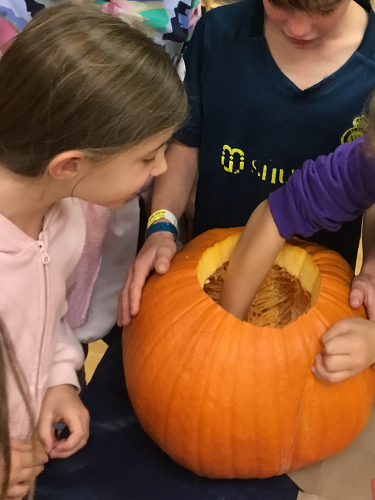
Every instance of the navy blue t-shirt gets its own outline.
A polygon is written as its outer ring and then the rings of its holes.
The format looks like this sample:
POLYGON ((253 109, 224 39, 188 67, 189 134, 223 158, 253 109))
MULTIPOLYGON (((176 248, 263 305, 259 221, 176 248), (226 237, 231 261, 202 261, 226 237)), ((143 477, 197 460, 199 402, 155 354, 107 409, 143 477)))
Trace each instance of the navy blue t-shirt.
MULTIPOLYGON (((244 225, 257 205, 273 191, 285 183, 294 170, 300 168, 305 160, 329 153, 342 143, 350 141, 363 134, 365 120, 362 113, 371 92, 375 87, 375 16, 366 0, 358 1, 370 14, 369 21, 361 46, 340 69, 317 84, 302 91, 281 71, 272 57, 263 34, 264 12, 262 0, 245 0, 238 3, 218 8, 205 14, 198 23, 185 55, 186 73, 185 82, 191 105, 191 115, 175 137, 184 144, 200 148, 199 161, 199 175, 193 232, 194 236, 212 228, 244 225)), ((354 266, 360 237, 361 217, 346 224, 337 233, 321 232, 314 236, 313 240, 339 252, 354 266)))

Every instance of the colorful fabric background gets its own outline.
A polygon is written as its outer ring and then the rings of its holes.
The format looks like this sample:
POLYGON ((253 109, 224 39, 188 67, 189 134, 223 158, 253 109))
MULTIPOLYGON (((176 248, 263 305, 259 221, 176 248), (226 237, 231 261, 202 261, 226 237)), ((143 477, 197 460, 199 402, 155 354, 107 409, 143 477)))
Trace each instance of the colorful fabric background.
POLYGON ((103 11, 121 18, 125 20, 133 20, 144 24, 147 32, 154 40, 157 44, 166 45, 170 42, 181 44, 190 38, 194 27, 201 13, 201 0, 167 0, 161 1, 145 0, 141 1, 131 0, 96 0, 97 3, 103 3, 103 11))
MULTIPOLYGON (((190 38, 194 27, 201 13, 201 0, 167 0, 161 1, 145 0, 141 1, 131 0, 95 0, 99 4, 103 4, 103 11, 131 22, 143 23, 146 32, 157 43, 166 47, 167 52, 174 56, 178 53, 183 43, 190 38)), ((0 48, 12 38, 42 9, 59 3, 60 0, 0 0, 0 48)))

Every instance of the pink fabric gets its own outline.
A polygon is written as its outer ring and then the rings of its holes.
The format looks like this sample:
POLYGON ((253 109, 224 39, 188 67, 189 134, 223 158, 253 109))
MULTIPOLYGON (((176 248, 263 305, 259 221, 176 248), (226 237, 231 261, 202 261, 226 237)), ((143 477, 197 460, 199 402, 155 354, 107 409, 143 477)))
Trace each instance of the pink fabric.
POLYGON ((95 283, 99 273, 101 261, 101 251, 103 242, 107 228, 109 218, 110 210, 104 207, 81 201, 85 217, 86 225, 86 240, 82 256, 77 266, 75 274, 75 282, 68 296, 68 308, 67 319, 69 324, 72 329, 82 326, 85 323, 92 293, 95 283))
POLYGON ((201 1, 200 1, 197 7, 191 9, 189 23, 189 32, 190 34, 193 30, 196 24, 201 16, 201 1))
POLYGON ((106 2, 103 7, 103 12, 114 16, 118 16, 123 12, 132 10, 133 8, 132 4, 126 1, 116 0, 106 2))
MULTIPOLYGON (((110 213, 109 209, 97 205, 93 205, 82 201, 86 222, 86 241, 81 259, 76 269, 75 282, 69 291, 68 298, 68 308, 67 319, 69 324, 72 329, 81 328, 86 322, 90 303, 95 283, 99 274, 101 263, 101 257, 102 247, 107 230, 110 213)), ((133 198, 142 196, 146 202, 150 198, 151 188, 153 184, 153 178, 149 178, 142 188, 139 190, 133 198)))
POLYGON ((9 43, 18 33, 18 32, 14 26, 8 21, 2 18, 0 18, 0 53, 4 53, 6 48, 8 48, 9 44, 9 43))
MULTIPOLYGON (((85 224, 81 206, 78 200, 66 199, 52 207, 45 217, 43 228, 37 241, 27 235, 5 217, 0 214, 0 270, 3 285, 0 290, 0 314, 13 342, 17 358, 27 381, 33 410, 38 417, 43 398, 48 387, 61 384, 70 384, 79 387, 76 372, 83 364, 83 350, 66 322, 65 315, 67 309, 66 298, 67 283, 81 255, 85 239, 85 224)), ((11 436, 26 440, 29 436, 30 425, 23 399, 13 379, 9 376, 8 385, 11 436)))

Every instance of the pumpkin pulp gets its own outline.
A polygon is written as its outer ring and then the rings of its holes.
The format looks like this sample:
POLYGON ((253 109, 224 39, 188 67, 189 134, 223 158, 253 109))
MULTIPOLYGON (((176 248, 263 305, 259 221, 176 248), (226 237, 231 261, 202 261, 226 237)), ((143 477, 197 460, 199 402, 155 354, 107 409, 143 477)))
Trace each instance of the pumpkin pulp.
MULTIPOLYGON (((306 250, 286 243, 283 248, 261 286, 243 321, 262 327, 284 328, 315 305, 320 290, 320 273, 310 254, 306 250)), ((229 261, 222 263, 205 279, 203 289, 214 301, 218 302, 229 261)), ((210 272, 210 268, 224 257, 224 253, 219 244, 228 243, 227 239, 208 249, 202 257, 203 264, 199 263, 198 269, 201 274, 198 279, 201 283, 205 273, 210 272)), ((238 238, 232 238, 229 250, 233 250, 238 238)))

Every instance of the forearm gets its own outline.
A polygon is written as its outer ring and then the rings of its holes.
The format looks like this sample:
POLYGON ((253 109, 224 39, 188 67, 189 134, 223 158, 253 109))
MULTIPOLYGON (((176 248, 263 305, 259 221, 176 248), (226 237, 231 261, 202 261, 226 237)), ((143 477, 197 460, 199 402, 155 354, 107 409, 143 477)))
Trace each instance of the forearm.
POLYGON ((199 149, 187 146, 174 140, 169 147, 166 153, 166 158, 168 166, 167 172, 155 179, 154 192, 152 202, 152 213, 158 210, 166 209, 172 212, 178 220, 184 212, 198 172, 198 161, 199 149))
POLYGON ((364 145, 359 139, 353 142, 341 145, 332 153, 327 156, 320 156, 315 160, 308 160, 303 164, 303 168, 296 171, 284 186, 270 194, 269 200, 271 211, 281 234, 287 238, 297 234, 307 237, 311 236, 322 229, 333 231, 339 230, 344 222, 353 220, 358 217, 374 203, 375 194, 375 162, 365 154, 364 145))
POLYGON ((253 213, 243 231, 230 260, 219 303, 225 309, 240 319, 244 317, 262 282, 276 258, 285 240, 280 235, 269 208, 268 199, 259 205, 253 213))

